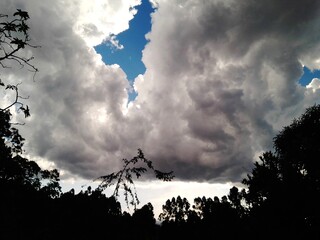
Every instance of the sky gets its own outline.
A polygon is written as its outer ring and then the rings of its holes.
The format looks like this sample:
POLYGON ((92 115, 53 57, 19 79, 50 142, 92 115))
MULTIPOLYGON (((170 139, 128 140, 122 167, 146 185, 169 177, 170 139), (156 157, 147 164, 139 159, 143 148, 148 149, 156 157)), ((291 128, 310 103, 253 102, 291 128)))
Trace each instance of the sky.
POLYGON ((109 65, 118 64, 122 70, 126 73, 128 81, 130 82, 130 87, 128 90, 128 102, 132 101, 136 98, 137 94, 134 90, 133 85, 135 78, 140 74, 144 74, 146 70, 144 63, 142 61, 142 52, 148 41, 145 35, 151 31, 151 14, 155 11, 155 7, 147 0, 143 0, 140 5, 135 7, 136 13, 133 18, 129 23, 129 28, 117 35, 113 35, 94 48, 96 52, 102 55, 102 61, 109 65))
POLYGON ((149 176, 137 184, 137 190, 143 203, 152 202, 158 214, 166 200, 179 194, 192 202, 194 197, 203 196, 211 197, 225 195, 232 185, 241 186, 240 182, 250 171, 261 153, 272 149, 272 139, 281 129, 303 113, 306 107, 319 103, 320 84, 319 65, 320 38, 318 28, 320 23, 319 0, 252 1, 220 0, 153 0, 152 4, 158 8, 151 13, 151 26, 140 24, 139 32, 131 33, 130 23, 138 15, 140 0, 61 1, 13 0, 2 0, 0 4, 1 13, 11 14, 18 8, 29 12, 30 37, 33 43, 42 46, 22 53, 35 56, 33 62, 40 70, 35 77, 25 69, 15 67, 1 71, 1 78, 13 82, 21 82, 21 96, 31 96, 26 101, 30 108, 31 118, 25 119, 18 114, 17 120, 27 123, 19 128, 25 140, 25 155, 46 168, 59 168, 61 175, 61 181, 65 189, 87 183, 97 177, 121 169, 121 158, 132 158, 141 149, 158 169, 175 171, 175 182, 160 183, 149 176), (112 45, 111 52, 103 54, 101 49, 112 45), (142 42, 131 40, 132 34, 139 34, 133 38, 140 38, 142 42), (114 56, 124 54, 120 60, 114 56), (135 47, 138 42, 143 44, 135 47))

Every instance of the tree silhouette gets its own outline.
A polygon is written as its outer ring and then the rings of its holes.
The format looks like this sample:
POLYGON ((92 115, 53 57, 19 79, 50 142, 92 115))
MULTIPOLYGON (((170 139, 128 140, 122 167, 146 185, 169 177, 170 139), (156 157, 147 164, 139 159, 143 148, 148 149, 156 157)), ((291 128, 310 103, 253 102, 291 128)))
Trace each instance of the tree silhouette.
POLYGON ((163 211, 159 216, 159 220, 162 221, 169 223, 167 222, 183 223, 187 221, 190 209, 190 204, 186 198, 182 198, 179 196, 176 198, 172 198, 171 200, 167 200, 165 204, 165 205, 162 206, 163 211))
MULTIPOLYGON (((37 190, 41 190, 46 193, 51 197, 56 197, 60 195, 59 174, 57 170, 47 171, 49 170, 41 170, 37 163, 29 160, 20 156, 23 152, 22 148, 25 140, 19 133, 18 129, 14 127, 11 121, 12 115, 9 109, 17 104, 19 110, 23 111, 26 118, 30 116, 29 107, 24 105, 20 100, 24 98, 19 95, 18 88, 20 83, 16 85, 6 84, 0 79, 0 86, 5 88, 5 90, 13 90, 15 93, 15 99, 7 106, 0 108, 0 180, 2 184, 7 183, 13 183, 32 187, 37 190), (44 186, 42 184, 46 182, 44 186)), ((28 12, 18 9, 13 15, 13 19, 9 20, 9 15, 0 14, 0 39, 0 66, 3 68, 9 68, 11 63, 17 63, 22 67, 27 66, 29 71, 36 73, 38 70, 31 62, 33 57, 27 58, 19 52, 27 47, 37 48, 30 44, 30 39, 28 31, 30 27, 26 24, 29 17, 28 12)))
MULTIPOLYGON (((1 193, 0 204, 1 219, 0 220, 0 239, 21 239, 23 234, 27 238, 31 238, 35 239, 37 232, 41 231, 42 224, 35 225, 37 218, 48 219, 44 213, 50 205, 50 201, 59 197, 61 190, 59 183, 59 172, 55 169, 50 171, 41 169, 36 162, 28 160, 22 156, 23 152, 24 139, 15 126, 20 124, 11 122, 13 116, 11 110, 23 113, 25 117, 30 117, 30 112, 29 107, 22 102, 25 98, 19 95, 19 87, 21 83, 14 85, 8 84, 1 78, 0 86, 6 94, 11 94, 7 91, 13 91, 14 99, 5 106, 0 106, 0 189, 1 193)), ((29 47, 37 47, 30 44, 27 21, 30 18, 27 12, 18 9, 11 18, 7 15, 0 14, 0 65, 2 69, 11 67, 15 64, 22 68, 25 67, 29 71, 35 73, 39 70, 31 63, 33 57, 26 58, 22 50, 29 47)))
POLYGON ((247 214, 247 207, 245 207, 245 202, 244 204, 245 199, 244 198, 246 193, 245 189, 242 189, 240 192, 238 188, 234 186, 234 187, 231 188, 229 192, 228 198, 232 207, 236 210, 239 217, 245 217, 247 214))
POLYGON ((125 202, 126 202, 128 209, 131 204, 135 210, 137 206, 140 202, 138 197, 133 179, 134 175, 138 179, 144 173, 148 170, 152 170, 158 180, 159 179, 165 181, 171 181, 174 177, 172 171, 168 172, 163 172, 158 170, 154 168, 152 161, 148 160, 144 155, 141 149, 138 149, 138 154, 130 160, 122 159, 123 163, 123 168, 117 172, 112 173, 98 178, 95 180, 100 180, 101 182, 97 188, 104 190, 110 186, 115 185, 115 190, 114 188, 113 196, 117 198, 119 197, 119 190, 122 188, 124 191, 125 202), (135 165, 137 164, 141 164, 137 167, 135 165))
POLYGON ((149 203, 140 208, 141 209, 136 209, 134 213, 132 215, 132 219, 133 225, 132 223, 133 230, 133 234, 135 239, 152 239, 152 238, 156 233, 156 228, 154 215, 153 211, 153 207, 151 203, 149 203))
MULTIPOLYGON (((274 139, 274 152, 266 152, 260 157, 260 161, 256 162, 251 174, 242 182, 248 186, 248 191, 245 196, 247 202, 250 207, 251 218, 260 223, 266 228, 271 228, 275 231, 265 233, 266 239, 277 230, 282 237, 304 238, 305 237, 319 237, 320 221, 320 164, 319 160, 320 152, 320 105, 315 105, 308 108, 298 119, 294 119, 290 125, 285 127, 274 139)), ((262 227, 257 231, 264 231, 262 227)))
POLYGON ((194 204, 191 209, 190 205, 187 199, 179 196, 167 201, 162 207, 163 211, 159 216, 159 220, 162 221, 161 232, 162 239, 178 239, 176 238, 187 239, 222 238, 231 239, 236 237, 240 228, 240 217, 237 211, 228 200, 226 196, 222 196, 221 200, 217 197, 212 198, 198 197, 194 199, 194 204))

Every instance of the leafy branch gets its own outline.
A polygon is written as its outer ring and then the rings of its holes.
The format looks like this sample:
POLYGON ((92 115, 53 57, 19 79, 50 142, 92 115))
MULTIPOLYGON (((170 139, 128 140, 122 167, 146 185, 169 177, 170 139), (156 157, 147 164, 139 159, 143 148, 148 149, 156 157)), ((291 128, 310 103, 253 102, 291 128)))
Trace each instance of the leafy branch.
MULTIPOLYGON (((13 14, 14 18, 13 20, 9 21, 0 22, 0 64, 4 69, 9 67, 2 61, 7 60, 12 60, 17 62, 23 68, 26 64, 29 68, 29 70, 35 73, 39 71, 31 62, 34 58, 33 56, 28 58, 29 57, 19 56, 17 53, 22 49, 26 47, 38 48, 40 46, 35 46, 30 44, 30 38, 28 33, 29 27, 26 22, 29 18, 28 12, 17 9, 17 11, 13 14)), ((0 15, 0 19, 8 19, 8 15, 0 15)))
MULTIPOLYGON (((16 84, 18 85, 7 85, 5 88, 6 91, 7 89, 15 91, 15 98, 13 102, 6 107, 4 108, 0 108, 0 111, 5 111, 9 109, 13 106, 17 104, 21 105, 20 106, 19 110, 21 110, 23 111, 26 118, 30 116, 30 111, 28 105, 24 106, 24 104, 18 100, 21 99, 28 99, 28 97, 24 97, 20 96, 18 91, 18 87, 21 83, 16 84)), ((1 86, 5 86, 4 85, 1 81, 0 84, 1 86)))
MULTIPOLYGON (((28 12, 17 9, 17 11, 13 14, 13 18, 9 18, 9 16, 4 14, 0 14, 0 66, 3 68, 11 68, 6 64, 13 61, 18 63, 22 68, 27 66, 28 71, 34 72, 34 77, 38 70, 31 62, 35 57, 28 57, 19 54, 21 50, 27 47, 36 48, 40 47, 29 44, 31 40, 28 33, 29 27, 27 23, 29 16, 28 12)), ((19 95, 18 87, 21 83, 14 85, 10 84, 6 84, 0 78, 0 87, 4 87, 5 90, 10 90, 15 92, 15 96, 14 99, 8 106, 0 108, 0 112, 6 112, 12 107, 16 105, 20 105, 19 110, 23 111, 25 117, 30 117, 30 112, 29 107, 24 105, 21 101, 23 99, 28 99, 28 97, 23 97, 19 95)))
POLYGON ((94 180, 100 180, 101 182, 98 187, 102 191, 106 189, 111 186, 116 185, 112 196, 118 199, 119 195, 119 190, 122 189, 124 190, 124 196, 128 209, 130 204, 135 209, 140 202, 136 190, 135 185, 133 180, 134 176, 138 179, 141 175, 151 169, 155 175, 157 179, 164 181, 170 181, 174 178, 173 171, 167 172, 163 172, 155 169, 151 161, 147 159, 141 149, 138 149, 138 155, 129 160, 122 158, 123 164, 122 169, 117 172, 114 172, 110 174, 100 177, 94 180), (139 163, 146 166, 135 167, 139 163))

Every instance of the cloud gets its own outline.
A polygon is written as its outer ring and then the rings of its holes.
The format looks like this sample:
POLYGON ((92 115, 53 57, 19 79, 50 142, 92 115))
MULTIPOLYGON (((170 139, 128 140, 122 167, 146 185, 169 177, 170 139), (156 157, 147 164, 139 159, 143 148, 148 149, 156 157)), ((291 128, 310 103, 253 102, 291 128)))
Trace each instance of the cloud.
POLYGON ((306 86, 306 88, 311 89, 312 89, 313 92, 316 92, 319 88, 320 90, 320 79, 316 78, 313 78, 311 82, 306 86))
POLYGON ((137 101, 145 111, 154 117, 154 131, 149 134, 146 149, 151 149, 152 156, 162 162, 163 167, 177 169, 180 178, 204 180, 212 179, 225 181, 227 178, 238 182, 250 169, 254 158, 261 150, 271 150, 274 135, 309 105, 314 103, 315 98, 305 97, 306 90, 297 83, 303 72, 302 63, 314 64, 317 60, 316 56, 312 57, 311 52, 319 47, 319 41, 315 40, 314 28, 319 20, 317 13, 319 9, 318 1, 308 1, 302 10, 298 2, 286 4, 275 1, 246 1, 240 3, 236 1, 213 1, 207 2, 191 1, 177 2, 159 1, 159 9, 153 16, 152 32, 147 37, 152 41, 145 47, 143 60, 147 69, 143 82, 137 82, 139 96, 137 101))
POLYGON ((74 19, 76 19, 76 22, 74 26, 74 30, 86 41, 89 46, 95 46, 101 43, 104 39, 110 35, 114 34, 116 35, 123 31, 127 30, 129 27, 128 23, 133 17, 136 13, 135 6, 141 4, 141 0, 119 1, 103 1, 95 0, 90 2, 83 0, 79 1, 75 1, 71 2, 69 6, 72 5, 69 14, 73 14, 74 19), (78 7, 77 12, 74 8, 74 5, 78 7))
POLYGON ((145 74, 138 77, 134 86, 139 95, 126 110, 128 82, 124 73, 117 65, 105 66, 92 47, 109 36, 125 30, 134 13, 129 9, 141 1, 108 1, 104 4, 99 3, 51 1, 49 5, 42 1, 1 1, 1 10, 8 14, 18 8, 29 10, 31 37, 33 42, 43 47, 32 50, 35 65, 41 70, 34 80, 22 71, 14 71, 12 76, 16 79, 24 77, 24 83, 21 87, 22 94, 31 96, 27 102, 31 109, 32 116, 20 130, 26 139, 26 148, 28 155, 54 162, 57 167, 72 174, 91 179, 121 168, 120 159, 135 156, 137 148, 141 147, 149 159, 153 160, 156 166, 165 170, 173 170, 178 179, 184 180, 221 182, 240 181, 251 169, 252 163, 260 152, 271 149, 273 136, 308 106, 320 100, 317 93, 299 85, 298 81, 303 72, 302 67, 317 68, 319 59, 316 54, 320 47, 316 29, 319 22, 317 1, 305 1, 302 8, 298 1, 205 1, 153 1, 159 8, 152 16, 152 30, 147 36, 150 40, 143 52, 143 61, 147 69, 145 74))
MULTIPOLYGON (((21 96, 31 96, 26 102, 30 107, 32 115, 30 119, 22 120, 27 122, 27 128, 21 127, 22 135, 26 137, 26 150, 28 154, 55 162, 57 167, 88 178, 110 171, 118 169, 117 162, 124 156, 120 152, 120 140, 116 130, 121 128, 116 126, 119 121, 120 125, 123 118, 122 110, 127 101, 126 89, 129 85, 125 74, 117 65, 109 66, 104 65, 100 56, 96 54, 93 48, 89 46, 87 36, 83 36, 76 31, 74 26, 83 22, 77 18, 85 4, 64 5, 58 1, 54 2, 50 5, 36 1, 9 1, 1 3, 1 9, 6 13, 13 13, 16 8, 26 9, 31 17, 30 22, 30 35, 32 42, 42 46, 41 48, 31 49, 36 59, 34 63, 40 70, 33 81, 31 74, 13 69, 14 77, 18 83, 23 76, 25 81, 21 86, 21 96), (104 169, 99 170, 101 162, 106 165, 104 169), (108 165, 108 159, 115 164, 108 165)), ((118 17, 108 18, 109 24, 119 26, 108 29, 120 31, 118 17)), ((127 5, 119 5, 115 11, 117 17, 119 8, 129 10, 132 4, 127 1, 127 5)), ((4 75, 2 79, 8 79, 4 75)), ((122 30, 126 27, 124 23, 122 30)))

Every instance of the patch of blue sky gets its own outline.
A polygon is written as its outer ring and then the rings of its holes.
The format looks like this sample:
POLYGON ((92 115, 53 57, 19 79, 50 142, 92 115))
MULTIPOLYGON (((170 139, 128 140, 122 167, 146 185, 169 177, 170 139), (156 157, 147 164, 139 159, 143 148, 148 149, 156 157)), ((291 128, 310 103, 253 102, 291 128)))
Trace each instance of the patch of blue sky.
MULTIPOLYGON (((146 70, 144 63, 142 61, 142 52, 144 48, 148 41, 145 37, 146 34, 151 31, 151 13, 155 11, 151 4, 148 0, 142 0, 142 3, 134 8, 138 11, 137 12, 134 17, 129 23, 129 29, 120 33, 120 34, 114 36, 110 36, 110 41, 105 42, 95 47, 96 52, 102 55, 102 59, 106 64, 110 65, 114 64, 118 64, 126 74, 131 86, 133 86, 134 80, 139 74, 144 74, 146 70), (113 44, 113 42, 117 44, 113 44)), ((128 90, 129 102, 135 99, 137 94, 132 88, 128 90)))
POLYGON ((303 69, 304 72, 302 76, 299 81, 299 82, 302 86, 306 86, 311 82, 313 78, 319 78, 320 80, 320 69, 317 69, 312 71, 308 68, 304 66, 303 69))
MULTIPOLYGON (((137 11, 134 17, 129 23, 129 29, 120 33, 119 35, 110 36, 110 40, 95 47, 96 52, 102 55, 102 59, 107 65, 118 64, 126 74, 131 86, 133 86, 134 80, 139 74, 144 74, 146 70, 144 63, 142 61, 142 52, 148 41, 145 37, 146 34, 151 31, 152 24, 151 21, 151 13, 155 11, 155 10, 149 0, 142 0, 141 5, 134 7, 137 11)), ((303 67, 304 72, 299 82, 302 86, 306 86, 311 82, 313 78, 320 78, 320 70, 316 70, 312 71, 306 67, 303 67)), ((127 90, 129 96, 128 103, 136 98, 137 94, 132 88, 127 90)))

